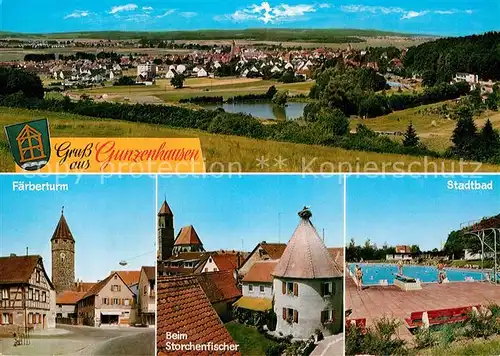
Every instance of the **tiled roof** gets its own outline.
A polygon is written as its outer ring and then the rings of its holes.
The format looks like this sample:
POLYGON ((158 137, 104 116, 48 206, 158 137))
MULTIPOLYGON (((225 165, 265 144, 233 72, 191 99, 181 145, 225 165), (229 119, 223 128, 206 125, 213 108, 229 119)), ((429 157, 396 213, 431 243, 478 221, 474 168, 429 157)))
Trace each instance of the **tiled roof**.
POLYGON ((264 311, 272 309, 272 301, 271 299, 255 297, 242 296, 238 301, 233 304, 234 306, 246 309, 257 311, 264 311))
MULTIPOLYGON (((300 221, 275 269, 272 274, 277 277, 313 279, 318 278, 328 278, 343 277, 343 271, 334 261, 310 220, 309 221, 310 213, 307 209, 308 215, 301 215, 300 221)), ((303 213, 303 209, 299 215, 303 213)))
POLYGON ((86 293, 84 292, 64 291, 65 292, 58 293, 56 297, 56 304, 75 304, 83 297, 84 297, 86 293))
POLYGON ((344 248, 342 247, 329 247, 328 250, 333 259, 339 266, 343 271, 344 265, 344 248))
POLYGON ((278 262, 277 260, 269 260, 265 261, 261 261, 255 262, 248 272, 242 280, 244 282, 259 282, 272 283, 273 279, 272 274, 271 274, 275 268, 278 262))
POLYGON ((75 291, 78 292, 86 292, 90 290, 97 282, 76 282, 75 285, 75 291))
POLYGON ((162 205, 158 214, 159 215, 169 215, 173 216, 173 214, 166 200, 165 199, 162 205))
POLYGON ((410 247, 406 245, 397 245, 395 249, 396 253, 411 253, 410 247))
POLYGON ((212 257, 215 263, 221 271, 232 271, 238 268, 238 256, 234 254, 215 254, 217 255, 212 255, 212 257))
POLYGON ((42 257, 38 255, 31 255, 29 256, 20 256, 0 257, 0 284, 6 284, 27 283, 29 280, 38 262, 42 257))
POLYGON ((51 240, 58 239, 67 239, 75 241, 74 240, 74 239, 71 232, 69 227, 63 214, 62 213, 59 221, 56 227, 52 237, 51 240))
MULTIPOLYGON (((131 286, 139 283, 140 275, 140 271, 116 271, 120 276, 127 286, 131 286)), ((114 274, 115 271, 110 272, 114 274)))
POLYGON ((97 283, 89 290, 86 293, 81 299, 88 298, 86 297, 97 295, 100 291, 107 283, 112 277, 115 273, 112 273, 103 280, 97 283))
POLYGON ((182 260, 180 259, 184 260, 201 259, 208 256, 208 252, 180 252, 180 253, 173 255, 164 261, 182 260))
POLYGON ((141 268, 145 271, 146 277, 147 275, 148 280, 154 280, 156 279, 156 275, 155 268, 156 267, 144 266, 141 268))
MULTIPOLYGON (((195 276, 187 276, 185 277, 160 277, 158 282, 157 293, 157 353, 159 356, 192 355, 207 355, 215 353, 193 351, 188 352, 184 351, 174 352, 165 350, 166 341, 166 332, 186 334, 188 337, 184 340, 175 340, 176 343, 183 344, 205 344, 212 342, 215 344, 230 343, 234 344, 234 341, 215 311, 212 307, 210 302, 195 276)), ((240 352, 227 352, 223 355, 240 355, 240 352)))
POLYGON ((174 243, 174 245, 202 245, 201 241, 192 225, 188 225, 190 226, 183 227, 178 234, 176 239, 174 243))
POLYGON ((241 292, 236 285, 236 281, 232 271, 218 271, 214 272, 209 272, 196 275, 197 280, 212 304, 219 302, 238 298, 241 296, 241 292))
POLYGON ((267 252, 271 259, 280 259, 285 250, 287 245, 283 243, 261 243, 261 247, 267 252))

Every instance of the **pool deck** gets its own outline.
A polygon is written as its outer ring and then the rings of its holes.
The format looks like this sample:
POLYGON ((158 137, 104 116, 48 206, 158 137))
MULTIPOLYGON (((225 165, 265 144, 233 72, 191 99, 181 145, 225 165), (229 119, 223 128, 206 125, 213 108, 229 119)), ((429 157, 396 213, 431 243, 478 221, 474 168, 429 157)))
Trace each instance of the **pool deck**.
POLYGON ((346 295, 345 299, 346 309, 353 309, 349 319, 360 318, 366 318, 368 327, 374 320, 383 316, 399 319, 403 325, 399 329, 399 333, 402 338, 411 339, 411 335, 404 325, 404 318, 408 318, 412 312, 476 305, 487 305, 493 302, 500 304, 500 287, 484 282, 455 282, 443 284, 431 283, 422 285, 422 290, 405 292, 394 286, 376 286, 366 287, 362 291, 358 291, 352 278, 346 274, 346 295))

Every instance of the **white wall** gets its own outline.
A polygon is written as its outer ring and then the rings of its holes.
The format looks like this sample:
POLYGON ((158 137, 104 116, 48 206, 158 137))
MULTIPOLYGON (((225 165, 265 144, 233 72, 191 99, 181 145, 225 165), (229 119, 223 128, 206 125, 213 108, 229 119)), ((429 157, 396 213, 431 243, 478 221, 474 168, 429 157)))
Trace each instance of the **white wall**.
POLYGON ((242 289, 242 296, 255 297, 271 299, 273 298, 273 287, 272 283, 260 283, 256 282, 252 283, 243 282, 242 289), (253 285, 253 292, 249 292, 249 284, 253 285), (264 287, 264 293, 260 293, 260 286, 263 285, 264 287))
POLYGON ((342 329, 341 324, 343 321, 343 291, 342 278, 324 280, 314 279, 316 280, 284 279, 287 282, 294 282, 298 283, 298 296, 282 294, 282 279, 275 278, 273 284, 275 293, 274 294, 275 301, 274 310, 277 316, 277 323, 276 332, 280 332, 284 335, 293 335, 293 337, 305 339, 313 335, 316 329, 320 329, 324 335, 330 335, 331 326, 329 327, 324 326, 321 321, 321 311, 334 309, 335 315, 335 321, 334 325, 340 332, 342 329), (282 308, 290 308, 298 311, 298 323, 289 323, 283 319, 282 308), (335 295, 328 297, 321 296, 321 283, 326 281, 335 283, 335 295))

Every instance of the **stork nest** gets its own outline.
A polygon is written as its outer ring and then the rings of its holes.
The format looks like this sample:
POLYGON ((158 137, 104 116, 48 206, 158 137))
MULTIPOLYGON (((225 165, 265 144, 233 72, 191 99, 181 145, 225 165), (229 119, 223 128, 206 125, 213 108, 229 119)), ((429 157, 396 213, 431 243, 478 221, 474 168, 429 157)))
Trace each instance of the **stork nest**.
POLYGON ((312 216, 312 214, 310 210, 306 207, 305 207, 300 211, 298 213, 299 217, 301 217, 303 219, 310 219, 312 216))

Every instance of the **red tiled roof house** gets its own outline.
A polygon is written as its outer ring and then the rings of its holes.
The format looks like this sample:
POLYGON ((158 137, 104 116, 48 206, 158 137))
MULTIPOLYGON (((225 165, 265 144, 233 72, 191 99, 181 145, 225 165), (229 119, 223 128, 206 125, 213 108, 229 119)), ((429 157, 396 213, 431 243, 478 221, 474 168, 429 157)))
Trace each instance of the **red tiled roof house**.
POLYGON ((56 295, 54 287, 45 270, 43 263, 42 257, 37 255, 25 256, 18 256, 12 255, 9 257, 0 257, 0 334, 8 334, 11 336, 13 331, 18 331, 20 327, 30 329, 40 329, 55 328, 56 308, 56 295))

